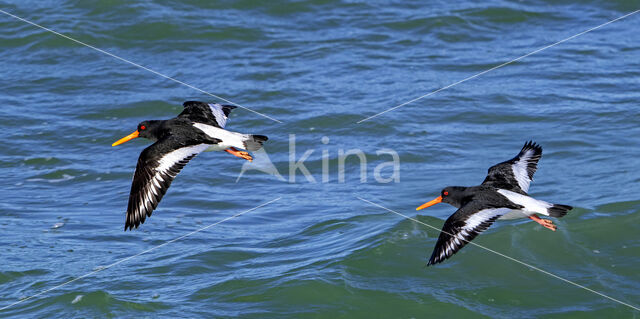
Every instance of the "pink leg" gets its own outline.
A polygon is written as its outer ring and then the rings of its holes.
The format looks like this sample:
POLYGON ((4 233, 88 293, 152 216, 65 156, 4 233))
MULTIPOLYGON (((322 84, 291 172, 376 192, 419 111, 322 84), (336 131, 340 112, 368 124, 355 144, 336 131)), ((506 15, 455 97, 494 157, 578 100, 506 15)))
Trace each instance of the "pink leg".
POLYGON ((534 214, 532 215, 530 215, 529 218, 543 226, 553 231, 556 231, 557 227, 553 224, 553 221, 546 219, 542 219, 536 215, 534 214))
POLYGON ((252 161, 253 159, 249 154, 248 152, 243 151, 239 151, 233 147, 228 148, 230 149, 225 149, 225 151, 235 156, 245 159, 249 161, 252 161))

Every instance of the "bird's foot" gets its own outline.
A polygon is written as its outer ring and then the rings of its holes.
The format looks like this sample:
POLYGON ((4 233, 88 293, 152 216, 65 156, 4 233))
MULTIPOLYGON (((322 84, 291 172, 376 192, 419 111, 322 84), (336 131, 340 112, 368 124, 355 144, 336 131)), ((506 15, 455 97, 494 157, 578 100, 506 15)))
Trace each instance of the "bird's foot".
POLYGON ((556 231, 557 227, 558 226, 554 225, 552 220, 544 219, 540 218, 536 215, 535 214, 528 217, 538 223, 544 227, 549 229, 553 231, 556 231))
POLYGON ((250 161, 254 160, 253 159, 251 155, 249 155, 249 153, 245 151, 239 151, 236 149, 232 147, 228 149, 225 149, 225 151, 233 155, 244 159, 250 161))

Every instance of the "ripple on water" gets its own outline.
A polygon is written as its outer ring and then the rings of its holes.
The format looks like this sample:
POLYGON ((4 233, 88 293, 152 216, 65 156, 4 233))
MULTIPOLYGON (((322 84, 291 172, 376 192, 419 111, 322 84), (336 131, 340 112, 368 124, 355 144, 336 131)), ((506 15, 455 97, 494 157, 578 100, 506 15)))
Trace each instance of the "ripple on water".
POLYGON ((45 275, 50 273, 50 270, 44 269, 31 269, 33 270, 17 271, 4 271, 0 272, 0 284, 2 284, 17 280, 18 280, 24 277, 35 276, 40 276, 45 275))
POLYGON ((38 182, 55 183, 59 183, 69 181, 74 179, 78 177, 83 177, 88 175, 86 172, 74 169, 59 169, 47 173, 35 175, 31 177, 26 179, 27 182, 38 182))
POLYGON ((559 18, 550 12, 538 12, 525 10, 521 8, 488 6, 490 7, 483 6, 477 8, 458 10, 457 12, 465 16, 473 18, 474 22, 481 22, 485 24, 494 24, 498 23, 511 24, 517 24, 530 21, 551 20, 559 18))
POLYGON ((131 310, 141 312, 155 312, 171 308, 163 302, 151 300, 158 298, 151 294, 146 296, 137 294, 135 298, 130 298, 126 301, 120 299, 106 291, 100 290, 95 291, 79 291, 71 293, 67 293, 59 295, 49 300, 49 305, 71 305, 76 309, 80 308, 95 311, 95 314, 106 314, 115 315, 122 312, 131 310))
MULTIPOLYGON (((630 17, 359 124, 362 119, 465 78, 634 9, 634 1, 579 4, 564 2, 402 2, 384 3, 330 0, 294 1, 97 1, 67 0, 53 6, 51 1, 12 2, 4 9, 283 121, 276 123, 240 108, 232 113, 228 129, 269 135, 268 156, 286 179, 289 167, 289 134, 296 133, 297 160, 308 150, 316 150, 305 163, 317 180, 313 184, 299 174, 296 182, 285 182, 251 169, 235 184, 244 163, 222 154, 202 154, 182 171, 153 217, 137 231, 122 233, 122 223, 136 158, 150 141, 137 140, 115 150, 109 144, 132 131, 140 120, 177 116, 184 100, 217 101, 209 96, 14 19, 0 19, 1 127, 5 136, 0 152, 0 174, 4 179, 0 204, 0 243, 6 248, 0 265, 1 307, 96 269, 103 271, 12 307, 1 315, 20 317, 208 317, 303 318, 540 317, 628 317, 633 312, 621 305, 470 245, 442 264, 425 268, 439 232, 353 198, 358 195, 415 217, 415 208, 446 184, 468 185, 481 181, 489 165, 512 157, 525 140, 534 139, 546 149, 532 191, 542 199, 576 206, 570 214, 559 220, 557 233, 527 221, 499 221, 473 241, 621 300, 639 300, 640 204, 637 199, 638 89, 638 17, 630 17), (344 184, 336 182, 337 149, 361 149, 369 162, 368 171, 389 158, 375 152, 390 147, 400 154, 402 176, 399 183, 360 182, 357 156, 347 159, 344 184), (107 269, 108 265, 278 196, 284 199, 107 269), (322 150, 330 151, 330 181, 321 184, 322 150)), ((438 228, 455 208, 441 205, 418 215, 417 219, 438 228)))
POLYGON ((37 168, 39 168, 51 166, 58 166, 71 163, 69 161, 61 159, 56 157, 50 156, 46 157, 33 157, 24 159, 23 162, 24 164, 33 166, 37 168))

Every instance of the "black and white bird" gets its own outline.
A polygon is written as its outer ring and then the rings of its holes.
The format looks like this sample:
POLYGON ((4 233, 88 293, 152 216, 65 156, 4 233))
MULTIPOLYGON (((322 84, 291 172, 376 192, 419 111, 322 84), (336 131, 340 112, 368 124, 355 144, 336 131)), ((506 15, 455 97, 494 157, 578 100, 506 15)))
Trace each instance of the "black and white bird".
POLYGON ((433 265, 441 262, 450 257, 490 226, 498 219, 528 218, 555 232, 556 227, 551 220, 539 218, 536 214, 554 217, 563 217, 572 207, 570 206, 550 203, 530 197, 527 193, 542 154, 542 147, 531 141, 525 144, 519 154, 512 159, 490 167, 487 176, 481 185, 472 187, 450 186, 443 189, 440 196, 420 206, 415 210, 420 210, 441 202, 449 204, 459 209, 446 220, 427 265, 433 265))
POLYGON ((253 151, 259 150, 268 138, 262 135, 256 135, 244 134, 228 131, 224 129, 229 113, 236 107, 231 105, 209 104, 196 101, 188 101, 183 103, 184 109, 177 117, 167 120, 150 120, 139 123, 136 131, 112 144, 116 146, 140 136, 156 142, 141 152, 133 178, 129 199, 124 230, 136 228, 154 211, 173 180, 185 165, 200 152, 207 151, 224 151, 241 158, 251 161, 252 157, 245 151, 239 151, 238 149, 253 151))

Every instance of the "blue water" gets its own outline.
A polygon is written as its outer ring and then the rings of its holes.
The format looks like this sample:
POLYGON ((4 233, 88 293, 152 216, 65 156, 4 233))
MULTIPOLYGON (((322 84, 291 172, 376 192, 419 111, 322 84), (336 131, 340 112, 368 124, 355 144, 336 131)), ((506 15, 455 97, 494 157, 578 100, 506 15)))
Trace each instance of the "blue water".
POLYGON ((514 156, 526 140, 534 139, 545 149, 530 194, 541 199, 577 207, 567 216, 555 221, 559 229, 555 234, 530 221, 499 221, 474 242, 636 307, 640 306, 640 200, 638 186, 640 122, 640 14, 633 15, 359 124, 365 118, 639 9, 638 1, 582 2, 535 1, 530 3, 492 0, 479 3, 396 1, 315 1, 168 1, 133 3, 126 1, 2 1, 1 9, 281 121, 280 123, 241 108, 233 111, 227 129, 270 136, 253 165, 225 153, 203 153, 184 168, 151 218, 135 232, 122 232, 129 187, 139 152, 150 143, 139 139, 114 148, 112 142, 133 131, 140 120, 173 118, 187 99, 217 102, 221 100, 0 13, 0 127, 4 133, 0 153, 0 174, 3 178, 0 205, 0 304, 2 317, 68 318, 85 317, 405 318, 443 317, 562 318, 640 317, 634 309, 470 245, 438 267, 424 267, 439 232, 358 199, 366 199, 439 228, 455 208, 442 204, 417 213, 413 210, 448 185, 476 185, 483 180, 487 167, 514 156), (123 259, 278 198, 275 202, 132 258, 123 259), (339 154, 356 148, 367 161, 363 183, 358 156, 347 157, 341 181, 339 154), (290 160, 297 161, 310 150, 304 164, 311 177, 298 170, 290 175, 290 160), (378 182, 393 177, 391 150, 399 155, 399 181, 378 182), (19 301, 88 274, 80 279, 14 305, 19 301))

